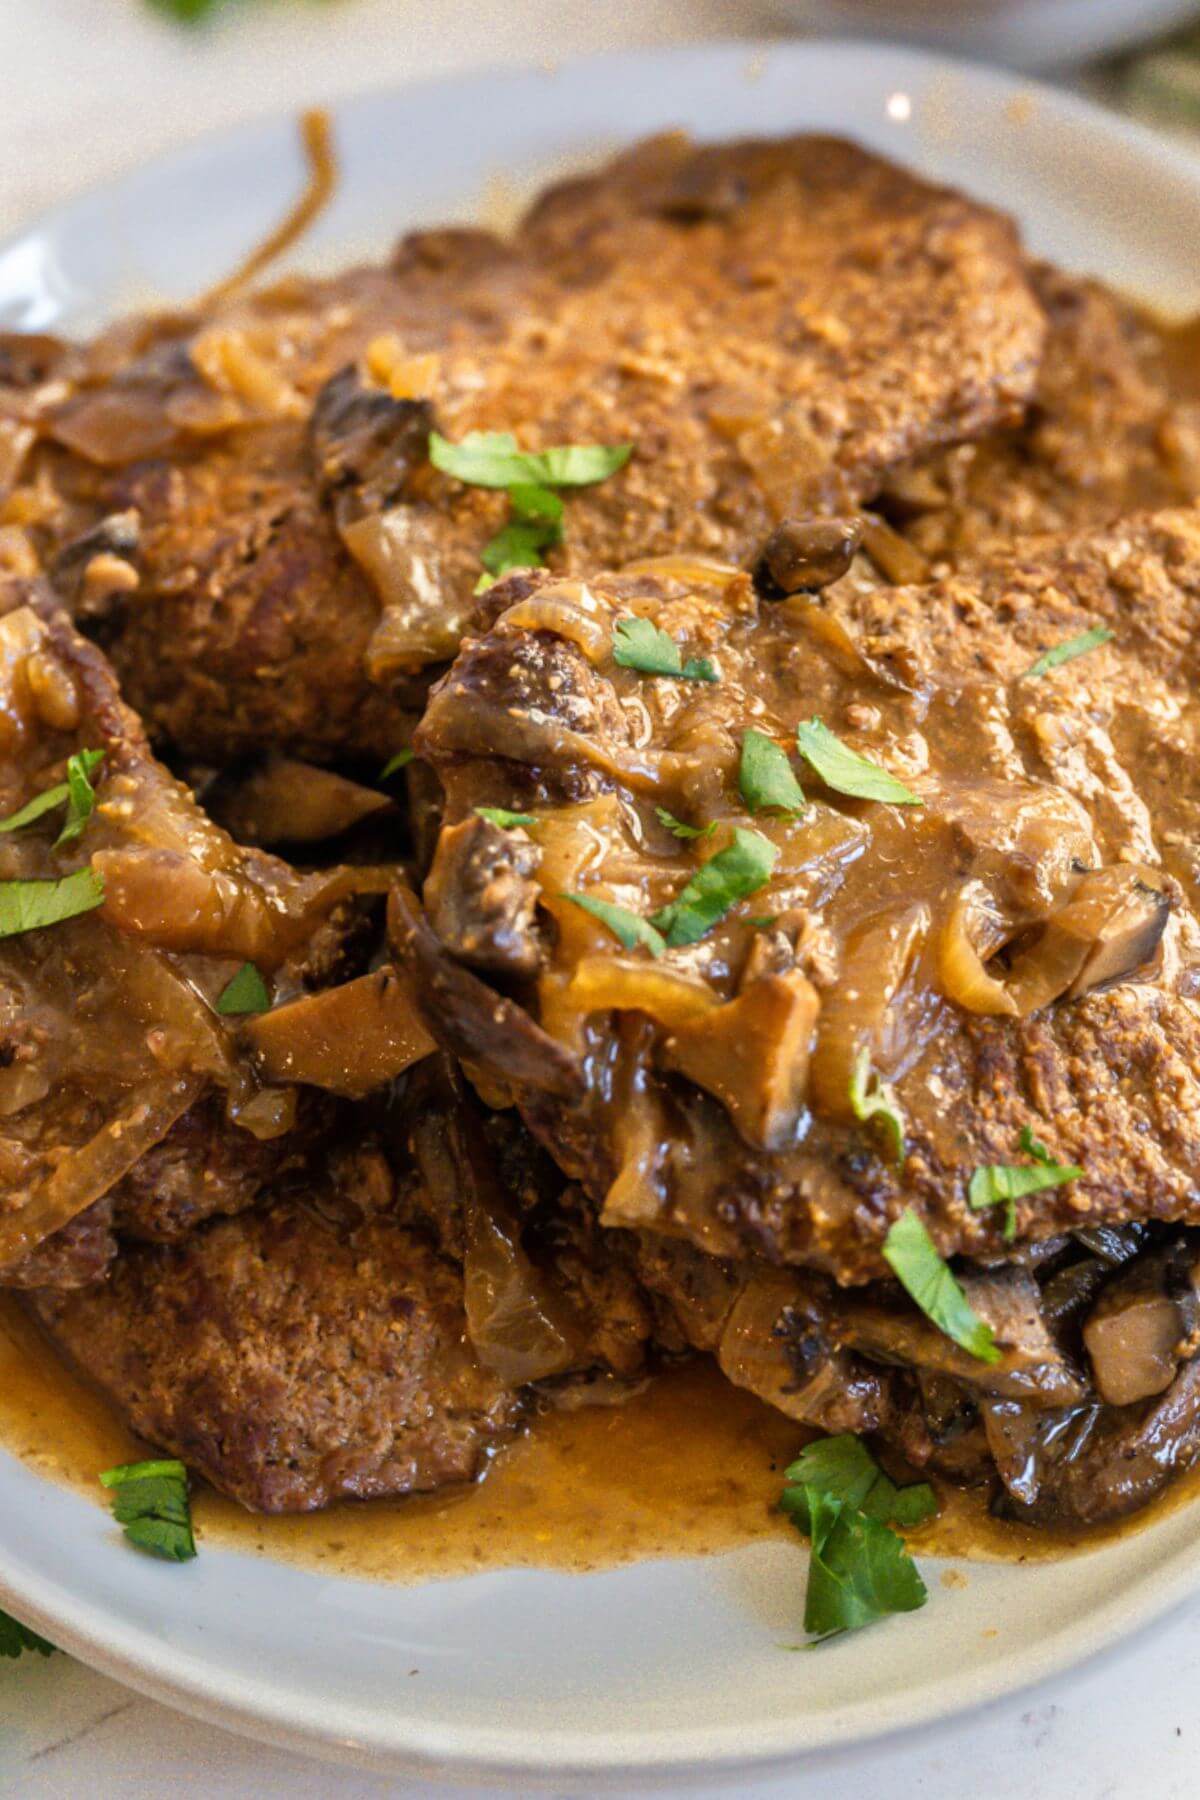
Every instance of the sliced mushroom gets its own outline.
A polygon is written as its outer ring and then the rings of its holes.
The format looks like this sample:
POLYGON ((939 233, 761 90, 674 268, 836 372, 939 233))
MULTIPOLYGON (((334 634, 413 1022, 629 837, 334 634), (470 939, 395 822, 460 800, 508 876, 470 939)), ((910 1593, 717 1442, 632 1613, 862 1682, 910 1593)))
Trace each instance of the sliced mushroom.
POLYGON ((471 815, 456 825, 443 827, 424 891, 424 901, 435 932, 452 955, 475 968, 517 976, 534 974, 542 958, 536 923, 538 887, 532 878, 541 861, 541 851, 524 830, 504 828, 481 816, 471 815))
POLYGON ((1174 1380, 1181 1358, 1196 1346, 1190 1342, 1200 1319, 1200 1262, 1194 1250, 1182 1244, 1142 1257, 1107 1283, 1082 1330, 1097 1389, 1108 1404, 1124 1406, 1165 1391, 1174 1380))
POLYGON ((264 762, 222 792, 207 796, 211 810, 238 842, 259 845, 317 843, 341 835, 370 815, 394 808, 389 796, 330 771, 274 752, 264 762))
POLYGON ((847 572, 862 540, 862 524, 855 518, 785 518, 767 539, 754 572, 755 585, 764 598, 772 599, 801 592, 815 592, 833 583, 847 572))
POLYGON ((1036 941, 1014 958, 1007 986, 1021 1016, 1025 1017, 1061 997, 1076 998, 1087 992, 1128 978, 1152 962, 1162 938, 1173 903, 1159 872, 1141 865, 1124 864, 1085 873, 1066 905, 1053 915, 1036 941))
POLYGON ((662 1048, 662 1061, 717 1097, 727 1109, 741 1135, 752 1147, 778 1151, 793 1137, 804 1110, 808 1071, 820 1002, 816 990, 800 971, 792 970, 784 974, 769 974, 749 982, 736 998, 676 1030, 662 1048))
POLYGON ((436 1044, 426 1029, 406 975, 389 966, 345 984, 315 993, 255 1017, 244 1028, 244 1037, 254 1054, 260 1075, 269 1082, 304 1083, 354 1097, 365 1096, 435 1050, 436 1044))
POLYGON ((824 1302, 825 1283, 800 1271, 762 1271, 747 1282, 728 1317, 718 1348, 718 1362, 727 1380, 752 1392, 788 1416, 832 1433, 878 1430, 888 1410, 889 1374, 834 1346, 825 1327, 833 1309, 824 1302))
POLYGON ((1056 1408, 1078 1403, 1086 1396, 1085 1384, 1048 1332, 1042 1313, 1036 1281, 1024 1271, 1011 1269, 963 1278, 962 1286, 974 1311, 992 1326, 1000 1354, 1000 1361, 990 1366, 971 1357, 912 1306, 892 1299, 886 1290, 841 1295, 832 1328, 835 1341, 867 1355, 953 1377, 983 1391, 1025 1401, 1038 1408, 1056 1408))

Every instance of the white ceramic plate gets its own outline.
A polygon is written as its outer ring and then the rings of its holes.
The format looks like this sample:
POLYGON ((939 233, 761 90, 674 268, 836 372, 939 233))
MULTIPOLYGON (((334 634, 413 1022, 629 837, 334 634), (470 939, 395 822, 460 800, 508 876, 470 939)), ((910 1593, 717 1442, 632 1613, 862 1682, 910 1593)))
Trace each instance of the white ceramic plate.
POLYGON ((1025 69, 1046 69, 1080 62, 1152 39, 1200 14, 1198 0, 777 0, 781 8, 792 19, 819 30, 894 35, 910 41, 1025 69))
MULTIPOLYGON (((292 1747, 414 1772, 544 1783, 717 1770, 775 1761, 940 1717, 1051 1675, 1157 1616, 1200 1580, 1200 1515, 1190 1508, 1086 1559, 1034 1567, 973 1566, 966 1586, 942 1587, 933 1569, 928 1608, 799 1658, 784 1650, 797 1640, 804 1570, 801 1548, 774 1541, 705 1561, 651 1563, 584 1578, 518 1570, 414 1589, 344 1582, 211 1548, 180 1569, 131 1554, 102 1511, 0 1454, 0 1602, 88 1662, 145 1692, 218 1723, 292 1747)), ((1066 96, 914 53, 832 44, 785 46, 742 45, 612 57, 544 73, 492 75, 351 101, 336 112, 345 184, 306 254, 324 260, 386 245, 401 227, 471 212, 499 175, 519 187, 651 129, 683 124, 701 135, 839 130, 1016 211, 1034 248, 1180 313, 1200 309, 1200 165, 1142 131, 1066 96)), ((301 177, 292 124, 276 121, 202 143, 63 208, 0 250, 0 322, 31 327, 82 326, 149 296, 182 299, 202 289, 274 223, 301 177)))

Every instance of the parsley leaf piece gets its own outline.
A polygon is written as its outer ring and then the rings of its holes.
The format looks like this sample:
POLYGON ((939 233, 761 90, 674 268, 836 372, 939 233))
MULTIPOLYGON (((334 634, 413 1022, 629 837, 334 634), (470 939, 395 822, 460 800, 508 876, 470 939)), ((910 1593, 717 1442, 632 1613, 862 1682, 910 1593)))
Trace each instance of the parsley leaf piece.
POLYGON ((0 821, 0 832, 6 833, 21 829, 63 804, 68 805, 68 817, 55 847, 78 836, 94 809, 95 798, 89 778, 91 773, 104 760, 105 750, 78 751, 68 759, 66 780, 44 790, 17 812, 0 821))
POLYGON ((435 467, 469 485, 498 489, 526 486, 550 487, 585 486, 604 480, 624 466, 632 453, 632 445, 567 445, 536 452, 520 451, 511 432, 471 432, 456 445, 434 430, 429 437, 429 457, 435 467))
POLYGON ((858 1054, 852 1071, 849 1089, 850 1104, 855 1117, 864 1124, 877 1117, 891 1142, 893 1157, 898 1167, 904 1160, 905 1134, 904 1117, 891 1085, 883 1080, 871 1069, 869 1048, 864 1047, 858 1054))
POLYGON ((54 1654, 55 1646, 5 1612, 0 1611, 0 1657, 17 1659, 25 1651, 36 1652, 45 1657, 54 1654))
POLYGON ((98 1480, 112 1491, 113 1518, 122 1525, 127 1539, 138 1547, 167 1560, 186 1561, 197 1555, 191 1520, 186 1467, 174 1458, 118 1466, 101 1473, 98 1480))
POLYGON ((961 1286, 938 1251, 923 1222, 910 1207, 889 1228, 882 1254, 901 1284, 934 1325, 975 1359, 991 1365, 1001 1360, 991 1326, 974 1312, 961 1286))
POLYGON ((543 551, 561 542, 563 537, 563 502, 555 492, 536 484, 518 483, 510 488, 511 520, 490 540, 481 553, 481 561, 493 581, 513 569, 541 566, 544 560, 543 551))
POLYGON ((214 10, 220 0, 147 0, 150 8, 182 23, 194 23, 201 20, 214 10))
POLYGON ((706 935, 736 903, 759 889, 768 881, 779 854, 778 847, 760 833, 735 827, 732 842, 699 867, 675 900, 652 916, 651 924, 664 934, 668 947, 681 947, 695 942, 706 935))
POLYGON ((922 805, 922 798, 880 766, 849 748, 816 717, 797 726, 797 747, 826 786, 836 792, 863 799, 898 805, 922 805))
POLYGON ((474 813, 497 827, 508 829, 533 826, 537 823, 535 815, 511 810, 499 807, 475 806, 474 813))
POLYGON ((22 829, 69 800, 69 788, 65 781, 43 790, 19 810, 0 821, 0 832, 7 833, 22 829))
POLYGON ((613 659, 620 666, 630 668, 640 673, 660 677, 715 683, 719 678, 709 659, 690 659, 685 665, 682 661, 679 647, 671 637, 646 618, 628 617, 615 622, 613 634, 613 659))
POLYGON ((678 819, 664 806, 659 805, 655 807, 656 816, 665 829, 678 839, 683 840, 705 839, 714 834, 717 828, 716 819, 703 827, 694 826, 678 819))
POLYGON ((880 1468, 866 1446, 854 1434, 846 1433, 813 1441, 785 1471, 786 1486, 781 1497, 781 1507, 807 1533, 807 1491, 818 1489, 830 1498, 886 1524, 915 1525, 937 1512, 937 1500, 929 1482, 914 1482, 900 1487, 880 1468))
POLYGON ((271 999, 262 975, 251 961, 246 961, 222 990, 216 1004, 216 1012, 224 1016, 266 1013, 271 1007, 271 999))
POLYGON ((1020 1147, 1035 1158, 1033 1165, 987 1165, 976 1168, 968 1185, 968 1201, 972 1210, 980 1211, 998 1204, 1005 1205, 1004 1237, 1011 1242, 1016 1232, 1016 1200, 1026 1195, 1042 1191, 1083 1178, 1084 1172, 1080 1166, 1059 1164, 1050 1155, 1045 1146, 1026 1124, 1021 1130, 1020 1147))
POLYGON ((407 766, 415 758, 415 751, 409 747, 399 751, 392 756, 382 768, 377 779, 382 782, 407 766))
POLYGON ((56 848, 78 839, 95 810, 96 796, 89 777, 105 758, 104 750, 85 750, 72 754, 67 763, 67 817, 55 844, 56 848))
POLYGON ((837 1500, 818 1487, 806 1489, 812 1547, 803 1626, 813 1639, 820 1640, 862 1627, 893 1614, 917 1610, 925 1604, 929 1595, 902 1539, 884 1523, 837 1500))
POLYGON ((1042 677, 1057 667, 1086 654, 1112 640, 1115 634, 1109 627, 1097 626, 1060 643, 1052 647, 1037 658, 1023 674, 1026 679, 1042 677))
POLYGON ((656 960, 663 954, 667 946, 666 941, 653 924, 630 910, 613 903, 579 894, 564 894, 564 898, 599 920, 614 934, 626 950, 643 945, 656 960))
POLYGON ((806 807, 805 797, 785 751, 770 737, 755 729, 748 729, 743 736, 739 772, 739 789, 752 812, 774 807, 790 812, 803 812, 806 807))
POLYGON ((100 906, 104 899, 103 877, 88 866, 58 880, 20 880, 0 881, 0 938, 10 937, 65 921, 100 906))

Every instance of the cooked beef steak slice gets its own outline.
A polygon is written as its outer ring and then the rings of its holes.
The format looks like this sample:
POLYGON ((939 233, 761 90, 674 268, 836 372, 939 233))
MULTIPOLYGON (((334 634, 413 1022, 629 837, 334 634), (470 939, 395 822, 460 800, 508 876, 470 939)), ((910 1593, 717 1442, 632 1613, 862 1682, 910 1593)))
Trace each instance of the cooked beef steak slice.
POLYGON ((322 761, 348 751, 385 756, 406 740, 412 721, 411 672, 452 655, 471 606, 481 550, 505 517, 506 499, 439 474, 416 452, 429 417, 453 441, 474 430, 513 431, 524 445, 631 442, 636 454, 616 477, 571 495, 566 540, 551 558, 565 572, 683 551, 746 561, 782 516, 869 499, 895 466, 1018 419, 1033 390, 1046 325, 1008 220, 841 141, 805 138, 698 148, 681 138, 654 140, 543 199, 507 244, 483 234, 417 234, 390 266, 225 302, 213 313, 98 344, 67 397, 52 390, 35 421, 50 440, 39 453, 65 498, 62 528, 43 531, 48 554, 104 515, 132 510, 139 520, 136 593, 107 602, 97 628, 154 735, 202 757, 275 745, 322 761))
POLYGON ((271 1513, 313 1510, 341 1497, 370 1498, 424 1491, 473 1478, 489 1451, 513 1431, 521 1418, 523 1399, 482 1366, 464 1336, 462 1272, 385 1212, 345 1229, 326 1223, 312 1205, 282 1203, 208 1225, 174 1245, 127 1245, 107 1281, 76 1293, 38 1293, 32 1302, 55 1342, 114 1401, 140 1437, 174 1454, 250 1509, 271 1513))
POLYGON ((1164 336, 1129 306, 1097 284, 1039 264, 1032 272, 1034 287, 1047 313, 1049 329, 1033 401, 1021 426, 938 454, 891 481, 879 503, 912 543, 933 562, 958 566, 1006 551, 1035 536, 1107 525, 1133 511, 1188 502, 1200 494, 1200 406, 1180 390, 1164 351, 1164 336))
POLYGON ((745 576, 595 575, 586 585, 523 576, 487 595, 481 625, 434 692, 416 744, 444 784, 450 832, 482 797, 535 814, 541 943, 554 945, 537 980, 502 995, 468 971, 404 902, 393 902, 393 939, 427 996, 429 1029, 516 1101, 540 1140, 616 1225, 686 1234, 708 1252, 817 1264, 847 1282, 880 1276, 883 1237, 904 1206, 917 1208, 944 1254, 1006 1255, 1004 1209, 972 1210, 966 1189, 977 1166, 1020 1162, 1026 1126, 1085 1176, 1025 1197, 1016 1211, 1020 1239, 1043 1239, 1082 1225, 1196 1218, 1200 1020, 1192 997, 1200 940, 1185 854, 1196 789, 1176 751, 1194 729, 1195 630, 1200 610, 1200 517, 1187 511, 1144 517, 922 588, 827 588, 820 601, 761 602, 745 576), (780 1034, 738 1037, 736 1059, 681 1058, 674 1046, 719 1035, 726 1005, 746 1012, 780 976, 780 954, 820 1000, 812 1039, 788 1052, 806 1059, 806 1096, 787 1142, 766 1147, 726 1089, 779 1083, 780 1034), (737 788, 742 733, 752 726, 786 748, 812 716, 920 795, 919 807, 851 800, 800 767, 808 798, 803 812, 751 811, 737 788), (771 876, 696 941, 651 958, 565 899, 577 890, 646 918, 674 900, 694 872, 752 827, 777 855, 771 876), (715 683, 649 678, 612 660, 615 622, 642 615, 720 675, 715 683), (862 1059, 894 1087, 906 1126, 903 1168, 853 1112, 852 1084, 862 1059), (1035 657, 1101 623, 1115 640, 1033 678, 1035 657), (503 1021, 525 1011, 536 1055, 512 1058, 503 1021), (681 842, 658 821, 662 808, 715 836, 681 842), (1120 925, 1150 896, 1155 932, 1120 925), (482 744, 504 744, 509 792, 482 744), (760 914, 775 920, 766 958, 756 953, 760 914))
MULTIPOLYGON (((111 1192, 206 1095, 218 1094, 233 1118, 234 1163, 252 1165, 256 1150, 250 1130, 276 1138, 290 1126, 293 1095, 258 1093, 236 1038, 237 1024, 216 1011, 219 997, 243 960, 253 959, 281 998, 338 968, 337 947, 355 933, 358 891, 386 886, 386 874, 341 868, 306 876, 261 851, 242 849, 206 817, 191 794, 152 755, 141 723, 121 698, 111 666, 97 647, 80 637, 44 587, 15 577, 0 583, 0 705, 7 723, 6 756, 0 768, 0 816, 8 817, 64 780, 71 757, 84 750, 104 753, 91 772, 95 806, 79 832, 61 844, 62 804, 23 827, 0 835, 0 877, 9 882, 86 881, 92 906, 40 930, 11 929, 0 948, 0 1275, 111 1192)), ((82 1228, 53 1251, 60 1277, 93 1267, 102 1253, 102 1237, 82 1228)), ((220 1135, 209 1112, 180 1130, 194 1141, 220 1135)), ((213 1158, 210 1191, 241 1180, 213 1158)), ((171 1158, 164 1151, 145 1176, 157 1184, 171 1158)))

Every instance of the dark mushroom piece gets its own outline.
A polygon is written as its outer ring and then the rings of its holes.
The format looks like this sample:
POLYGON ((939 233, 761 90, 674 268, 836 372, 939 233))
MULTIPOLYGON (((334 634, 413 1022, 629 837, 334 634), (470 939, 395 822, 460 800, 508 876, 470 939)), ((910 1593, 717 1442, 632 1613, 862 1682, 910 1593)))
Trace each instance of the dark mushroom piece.
POLYGON ((861 542, 862 528, 859 520, 851 518, 818 518, 785 518, 767 539, 754 572, 755 586, 765 599, 778 599, 797 593, 818 591, 836 581, 847 572, 861 542))
POLYGON ((1049 1333, 1041 1311, 1038 1285, 1027 1272, 1011 1269, 963 1277, 962 1286, 974 1311, 992 1326, 1001 1355, 994 1365, 983 1364, 958 1347, 913 1306, 893 1298, 886 1288, 870 1289, 841 1295, 829 1328, 834 1342, 886 1362, 896 1363, 963 1381, 976 1390, 1022 1400, 1034 1407, 1055 1409, 1079 1403, 1086 1395, 1085 1383, 1049 1333))
POLYGON ((1110 1405, 1125 1406, 1165 1391, 1175 1378, 1180 1360, 1194 1352, 1200 1317, 1200 1257, 1195 1246, 1180 1241, 1165 1250, 1142 1257, 1106 1284, 1083 1327, 1083 1336, 1098 1393, 1110 1405))
POLYGON ((1123 864, 1084 873, 1068 901, 1049 920, 1038 939, 1014 958, 1006 988, 1022 1018, 1062 997, 1071 999, 1129 978, 1150 965, 1159 947, 1174 902, 1160 872, 1141 865, 1123 864))
POLYGON ((443 828, 424 890, 424 901, 433 929, 451 955, 477 969, 516 976, 530 976, 538 970, 542 952, 535 918, 539 888, 532 878, 541 861, 542 852, 523 829, 501 827, 480 815, 472 815, 457 824, 443 828))

